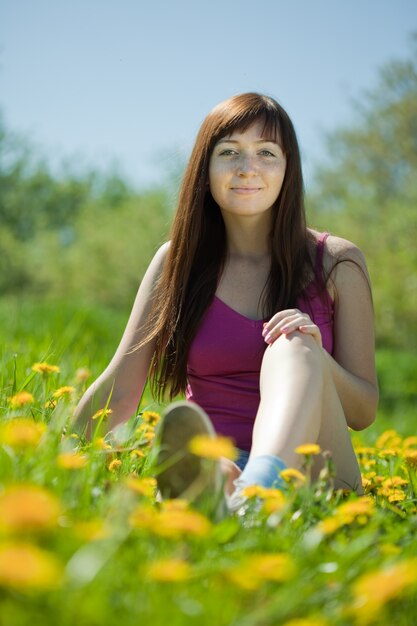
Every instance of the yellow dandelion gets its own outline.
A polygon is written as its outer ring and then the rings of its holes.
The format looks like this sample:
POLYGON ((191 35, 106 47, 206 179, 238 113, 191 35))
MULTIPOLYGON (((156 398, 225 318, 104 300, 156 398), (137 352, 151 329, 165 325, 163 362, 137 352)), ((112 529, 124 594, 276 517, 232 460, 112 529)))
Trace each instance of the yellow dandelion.
POLYGON ((158 511, 157 511, 149 505, 148 504, 139 506, 129 515, 129 522, 131 526, 137 529, 142 530, 153 531, 157 519, 159 515, 158 511))
POLYGON ((417 446, 417 436, 409 436, 403 440, 402 445, 404 449, 407 449, 414 446, 417 446))
POLYGON ((145 457, 145 453, 141 450, 136 450, 138 449, 134 450, 129 455, 133 458, 138 457, 136 458, 141 458, 145 457))
POLYGON ((114 472, 118 470, 122 465, 122 461, 119 459, 115 459, 109 463, 108 468, 110 472, 114 472))
POLYGON ((113 411, 112 412, 112 409, 101 408, 103 409, 99 409, 91 418, 92 420, 96 420, 100 418, 106 419, 113 411))
POLYGON ((65 386, 58 388, 53 394, 53 398, 58 399, 71 397, 72 394, 76 391, 74 386, 65 386))
POLYGON ((152 426, 155 426, 160 420, 160 416, 157 412, 149 411, 144 411, 144 412, 141 417, 143 421, 152 426))
POLYGON ((293 559, 287 554, 260 553, 251 555, 243 559, 238 565, 226 570, 225 575, 231 582, 242 588, 250 591, 258 588, 266 581, 283 582, 293 579, 296 573, 296 568, 293 559))
POLYGON ((146 431, 148 432, 143 433, 142 437, 146 440, 145 441, 149 443, 153 441, 155 437, 155 432, 150 430, 146 431))
POLYGON ((81 367, 76 370, 75 376, 77 381, 79 382, 83 382, 87 380, 91 377, 92 373, 91 370, 86 367, 81 367))
POLYGON ((355 450, 356 454, 360 456, 371 456, 375 454, 375 448, 371 447, 359 446, 361 447, 356 447, 355 450))
POLYGON ((352 612, 357 614, 364 623, 372 620, 376 617, 383 606, 392 599, 402 596, 408 589, 417 583, 417 559, 413 558, 402 562, 385 569, 372 571, 361 576, 353 585, 354 601, 352 612))
POLYGON ((104 437, 97 437, 93 442, 93 448, 97 450, 111 450, 112 446, 105 441, 104 437))
POLYGON ((29 448, 33 448, 37 446, 46 431, 46 425, 40 422, 36 422, 32 419, 20 418, 16 418, 4 423, 0 427, 0 442, 7 445, 16 450, 21 450, 29 448))
POLYGON ((52 365, 45 362, 37 362, 32 365, 32 370, 35 372, 45 375, 52 373, 58 373, 60 372, 60 368, 56 365, 52 365))
POLYGON ((36 485, 26 484, 19 484, 8 487, 0 496, 0 528, 9 532, 34 531, 39 531, 48 530, 56 526, 58 518, 62 513, 62 508, 60 503, 54 495, 45 489, 36 485))
POLYGON ((198 435, 191 439, 188 445, 188 448, 194 455, 213 460, 217 460, 223 457, 236 461, 238 454, 231 438, 219 436, 213 438, 206 435, 198 435))
POLYGON ((407 485, 409 481, 400 476, 393 476, 393 477, 386 479, 383 483, 383 487, 387 487, 391 488, 392 487, 396 487, 400 486, 407 485))
POLYGON ((376 464, 376 460, 374 459, 367 459, 366 461, 362 460, 361 466, 362 465, 364 469, 368 469, 375 466, 376 464))
POLYGON ((259 485, 250 485, 246 487, 242 490, 242 495, 248 498, 260 497, 261 498, 264 496, 265 488, 259 485))
POLYGON ((73 470, 82 469, 88 465, 88 460, 86 456, 74 451, 72 452, 64 452, 60 453, 57 457, 57 466, 63 469, 73 470))
POLYGON ((8 399, 10 407, 14 409, 19 408, 35 402, 34 396, 30 393, 25 391, 21 391, 8 399))
POLYGON ((294 483, 300 485, 304 483, 306 479, 304 474, 303 474, 298 470, 294 468, 286 468, 280 472, 281 477, 288 483, 294 483))
POLYGON ((63 569, 61 564, 54 555, 33 545, 26 543, 5 543, 0 546, 0 586, 19 591, 55 588, 61 583, 63 575, 63 569))
POLYGON ((50 398, 45 402, 44 407, 45 408, 50 410, 54 410, 56 408, 57 404, 57 399, 54 398, 50 398))
POLYGON ((381 458, 385 458, 394 457, 398 456, 399 452, 399 450, 398 449, 390 448, 386 448, 379 451, 378 456, 381 458))
POLYGON ((208 519, 202 514, 196 511, 188 510, 170 510, 165 509, 160 512, 155 521, 155 525, 152 530, 156 535, 171 538, 176 538, 182 536, 189 536, 204 537, 209 535, 213 526, 208 519))
POLYGON ((408 450, 404 455, 404 459, 406 464, 412 468, 416 468, 417 466, 417 450, 408 450))
POLYGON ((192 568, 190 564, 181 559, 175 558, 169 559, 161 559, 150 564, 147 571, 147 578, 151 581, 172 583, 173 582, 181 582, 189 580, 192 576, 192 568))
POLYGON ((279 582, 283 582, 291 579, 295 576, 296 570, 295 563, 290 555, 283 553, 262 553, 248 556, 245 560, 245 564, 249 570, 264 580, 270 580, 279 582))
POLYGON ((337 514, 350 516, 367 515, 369 516, 373 514, 375 509, 375 502, 372 497, 368 496, 364 496, 355 500, 344 503, 339 506, 337 510, 336 509, 337 514))
POLYGON ((406 495, 403 491, 399 489, 395 489, 387 487, 383 487, 377 490, 377 494, 383 496, 388 499, 389 502, 400 502, 406 499, 406 495))
POLYGON ((321 449, 319 445, 314 443, 306 443, 295 448, 296 455, 297 454, 306 456, 317 455, 321 453, 321 449))
POLYGON ((129 476, 124 482, 127 487, 131 490, 138 494, 149 498, 154 495, 157 484, 156 479, 152 477, 148 477, 140 478, 133 476, 129 476))
POLYGON ((338 531, 344 524, 344 520, 340 517, 334 516, 330 516, 332 517, 327 517, 320 521, 317 526, 318 531, 324 535, 330 535, 338 531))
POLYGON ((398 434, 396 430, 390 429, 381 434, 377 439, 375 446, 380 449, 389 448, 398 446, 401 442, 401 438, 398 434))

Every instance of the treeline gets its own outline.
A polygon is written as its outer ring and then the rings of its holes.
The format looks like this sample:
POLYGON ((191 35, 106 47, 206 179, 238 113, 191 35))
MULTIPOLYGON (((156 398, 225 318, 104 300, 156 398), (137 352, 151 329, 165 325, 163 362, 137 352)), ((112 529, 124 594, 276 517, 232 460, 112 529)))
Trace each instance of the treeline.
POLYGON ((327 162, 317 170, 313 189, 308 198, 310 222, 322 229, 326 229, 355 242, 364 252, 368 262, 373 288, 377 335, 380 345, 413 349, 417 348, 417 45, 410 60, 392 62, 381 69, 377 83, 356 105, 356 121, 348 128, 339 129, 327 138, 327 162))
MULTIPOLYGON (((125 310, 131 305, 139 281, 157 246, 165 239, 171 219, 172 194, 167 185, 139 194, 118 173, 90 171, 79 174, 72 165, 53 175, 45 162, 36 157, 25 141, 10 134, 0 118, 0 294, 22 294, 66 298, 103 304, 125 310)), ((368 261, 373 287, 378 343, 383 346, 413 349, 417 343, 417 47, 411 59, 391 63, 382 69, 374 87, 356 105, 356 118, 349 128, 342 128, 327 137, 327 160, 317 170, 313 185, 307 199, 309 224, 352 240, 363 250, 368 261)))
POLYGON ((79 173, 75 162, 62 167, 59 174, 53 174, 45 161, 40 159, 25 140, 8 132, 0 117, 0 293, 76 299, 108 305, 123 309, 131 305, 140 279, 156 249, 166 236, 171 216, 170 205, 167 189, 163 187, 139 194, 115 171, 100 172, 93 169, 79 173))

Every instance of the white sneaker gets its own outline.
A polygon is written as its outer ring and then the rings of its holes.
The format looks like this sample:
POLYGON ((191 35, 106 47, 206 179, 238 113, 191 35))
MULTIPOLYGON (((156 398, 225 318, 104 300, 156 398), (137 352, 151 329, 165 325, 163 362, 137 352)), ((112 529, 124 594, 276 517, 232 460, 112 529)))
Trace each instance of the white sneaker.
POLYGON ((169 405, 163 414, 157 429, 157 441, 159 441, 159 449, 156 461, 156 479, 162 498, 175 498, 180 497, 193 501, 205 491, 214 495, 218 496, 223 486, 223 477, 219 462, 202 458, 191 453, 188 449, 188 442, 197 435, 204 435, 214 438, 216 433, 208 416, 197 404, 186 401, 180 401, 169 405))

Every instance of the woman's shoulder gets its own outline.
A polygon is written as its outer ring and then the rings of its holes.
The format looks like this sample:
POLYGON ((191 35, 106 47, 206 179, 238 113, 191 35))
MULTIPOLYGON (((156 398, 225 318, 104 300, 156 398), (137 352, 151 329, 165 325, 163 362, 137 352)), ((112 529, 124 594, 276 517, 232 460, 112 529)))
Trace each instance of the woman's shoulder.
POLYGON ((341 237, 328 232, 322 232, 311 229, 309 229, 310 236, 314 242, 316 247, 322 242, 323 248, 323 262, 325 270, 331 271, 334 266, 342 261, 350 261, 363 267, 366 266, 364 255, 358 246, 350 240, 341 237))

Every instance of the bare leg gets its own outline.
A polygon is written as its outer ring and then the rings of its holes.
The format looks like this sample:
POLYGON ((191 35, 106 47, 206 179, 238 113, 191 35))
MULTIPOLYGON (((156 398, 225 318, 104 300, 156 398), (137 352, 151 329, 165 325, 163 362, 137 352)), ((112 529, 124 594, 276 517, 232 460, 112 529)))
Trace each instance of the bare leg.
MULTIPOLYGON (((342 406, 329 368, 321 349, 311 336, 296 332, 288 336, 282 336, 267 348, 263 360, 260 377, 260 387, 261 399, 254 426, 250 459, 267 454, 278 456, 289 466, 299 468, 304 459, 293 452, 295 447, 304 443, 318 443, 322 449, 331 451, 336 469, 335 488, 351 488, 362 494, 360 470, 351 442, 342 406)), ((313 477, 317 476, 323 461, 317 457, 313 470, 313 477)))

